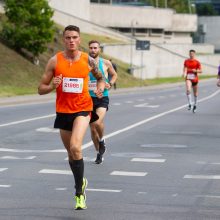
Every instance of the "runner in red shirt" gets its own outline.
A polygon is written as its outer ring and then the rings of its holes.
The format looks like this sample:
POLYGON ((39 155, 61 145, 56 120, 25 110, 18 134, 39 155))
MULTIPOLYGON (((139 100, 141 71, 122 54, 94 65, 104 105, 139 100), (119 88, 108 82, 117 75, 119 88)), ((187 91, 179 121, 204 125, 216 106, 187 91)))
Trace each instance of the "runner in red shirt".
POLYGON ((186 88, 186 92, 188 100, 189 105, 188 106, 188 110, 193 110, 193 113, 195 113, 197 108, 197 104, 198 88, 198 83, 199 81, 198 74, 202 72, 201 67, 201 65, 199 61, 195 59, 195 50, 190 50, 189 52, 189 56, 190 58, 185 60, 184 64, 183 75, 184 80, 185 78, 186 88), (192 107, 191 89, 192 88, 193 88, 194 98, 194 102, 192 107))

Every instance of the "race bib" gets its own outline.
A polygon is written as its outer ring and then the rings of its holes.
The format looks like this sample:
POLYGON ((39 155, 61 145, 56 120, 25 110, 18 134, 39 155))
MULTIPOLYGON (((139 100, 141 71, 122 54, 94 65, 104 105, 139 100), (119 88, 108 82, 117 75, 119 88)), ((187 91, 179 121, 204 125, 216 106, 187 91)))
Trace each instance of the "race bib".
POLYGON ((83 78, 72 78, 64 77, 63 79, 62 88, 63 92, 74 93, 82 93, 83 87, 83 78))
POLYGON ((97 88, 97 81, 89 81, 89 91, 95 91, 97 88))
POLYGON ((188 73, 187 75, 187 79, 192 80, 194 80, 196 78, 195 74, 191 73, 188 73))

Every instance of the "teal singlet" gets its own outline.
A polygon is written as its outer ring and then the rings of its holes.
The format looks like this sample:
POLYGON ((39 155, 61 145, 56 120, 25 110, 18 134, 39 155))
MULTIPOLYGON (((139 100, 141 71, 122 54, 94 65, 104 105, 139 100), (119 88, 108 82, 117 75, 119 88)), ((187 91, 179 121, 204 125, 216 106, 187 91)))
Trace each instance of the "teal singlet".
MULTIPOLYGON (((96 79, 90 71, 89 75, 90 79, 89 80, 89 92, 91 97, 96 97, 95 93, 94 92, 95 88, 96 90, 96 86, 97 80, 96 79)), ((99 58, 99 65, 98 67, 102 74, 105 80, 105 82, 108 82, 108 80, 105 75, 103 67, 104 63, 103 59, 101 58, 99 58)), ((103 94, 103 96, 108 96, 109 94, 109 93, 108 89, 104 89, 103 94)))

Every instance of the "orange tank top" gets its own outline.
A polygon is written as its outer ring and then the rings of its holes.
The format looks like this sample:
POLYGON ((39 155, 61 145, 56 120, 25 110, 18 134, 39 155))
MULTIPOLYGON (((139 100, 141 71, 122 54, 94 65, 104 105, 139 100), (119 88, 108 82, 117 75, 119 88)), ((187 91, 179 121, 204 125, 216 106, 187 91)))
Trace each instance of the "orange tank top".
POLYGON ((72 63, 65 59, 63 51, 56 54, 57 58, 57 62, 54 73, 54 76, 58 76, 62 73, 62 82, 56 90, 56 112, 61 113, 74 113, 84 111, 92 111, 93 107, 92 99, 91 99, 88 88, 89 74, 90 70, 88 60, 88 54, 81 52, 80 59, 72 63))

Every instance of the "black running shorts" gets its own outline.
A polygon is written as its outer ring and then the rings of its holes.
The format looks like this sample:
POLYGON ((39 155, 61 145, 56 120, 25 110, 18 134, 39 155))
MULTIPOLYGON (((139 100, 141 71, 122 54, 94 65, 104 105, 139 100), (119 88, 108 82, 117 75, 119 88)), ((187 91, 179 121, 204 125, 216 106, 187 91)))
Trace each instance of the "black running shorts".
POLYGON ((63 129, 63 130, 72 131, 72 129, 73 123, 76 117, 81 116, 85 116, 91 115, 90 123, 94 122, 94 121, 98 120, 99 117, 98 116, 96 113, 88 111, 81 111, 83 112, 71 113, 56 113, 56 118, 54 124, 54 128, 63 129))
POLYGON ((96 111, 96 109, 102 107, 107 109, 108 110, 109 101, 109 97, 107 96, 105 96, 101 98, 93 97, 92 96, 93 104, 93 111, 96 111))

